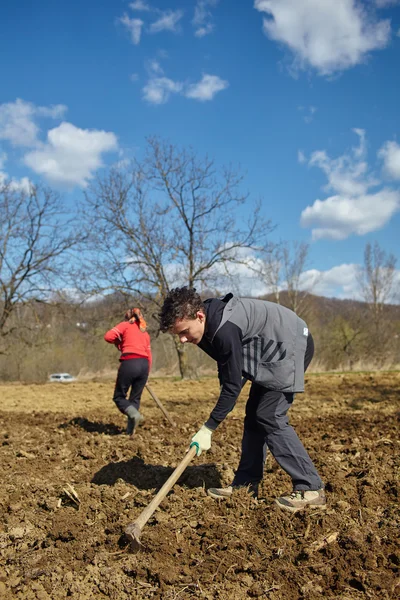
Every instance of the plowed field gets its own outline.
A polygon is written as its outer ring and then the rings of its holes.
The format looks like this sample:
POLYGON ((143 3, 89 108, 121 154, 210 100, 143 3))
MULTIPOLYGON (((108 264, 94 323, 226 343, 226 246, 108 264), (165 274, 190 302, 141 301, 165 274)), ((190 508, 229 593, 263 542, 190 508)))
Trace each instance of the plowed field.
POLYGON ((217 398, 218 382, 213 377, 194 382, 154 380, 150 384, 177 424, 172 429, 146 390, 143 395, 142 411, 146 419, 132 439, 124 434, 125 422, 111 401, 113 382, 0 386, 0 597, 30 600, 86 599, 203 599, 237 600, 255 598, 278 600, 333 598, 348 599, 400 598, 399 571, 399 373, 338 375, 308 375, 306 394, 298 395, 291 410, 291 420, 327 485, 328 509, 310 509, 293 515, 279 511, 272 500, 290 489, 290 481, 269 456, 258 502, 241 489, 229 501, 216 501, 206 496, 206 487, 229 484, 238 461, 247 386, 233 412, 213 436, 212 450, 194 459, 142 532, 143 551, 132 555, 125 543, 122 531, 143 511, 187 451, 190 438, 207 417, 217 398))

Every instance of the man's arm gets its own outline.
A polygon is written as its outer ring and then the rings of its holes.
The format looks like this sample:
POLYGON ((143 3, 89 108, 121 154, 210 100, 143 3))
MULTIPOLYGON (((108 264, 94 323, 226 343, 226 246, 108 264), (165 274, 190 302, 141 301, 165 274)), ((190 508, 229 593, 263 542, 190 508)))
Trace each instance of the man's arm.
POLYGON ((191 441, 191 446, 196 446, 198 456, 204 451, 210 450, 212 433, 225 418, 229 412, 233 409, 242 388, 242 365, 243 361, 241 343, 241 332, 239 328, 228 321, 221 328, 217 333, 213 341, 213 356, 218 362, 218 373, 221 385, 221 391, 217 403, 208 420, 193 437, 191 441))
POLYGON ((218 362, 218 370, 221 387, 221 391, 218 400, 205 425, 208 429, 215 430, 228 414, 234 407, 242 388, 242 370, 243 366, 242 345, 241 346, 242 338, 240 327, 228 321, 223 325, 214 338, 213 343, 218 362))

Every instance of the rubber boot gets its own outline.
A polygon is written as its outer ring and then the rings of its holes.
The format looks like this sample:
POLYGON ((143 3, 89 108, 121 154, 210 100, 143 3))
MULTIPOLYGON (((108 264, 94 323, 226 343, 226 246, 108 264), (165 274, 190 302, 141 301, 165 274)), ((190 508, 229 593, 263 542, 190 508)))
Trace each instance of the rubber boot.
POLYGON ((143 422, 144 418, 138 410, 133 406, 129 406, 127 410, 126 409, 126 414, 128 418, 127 427, 127 435, 133 435, 135 431, 139 424, 143 422))

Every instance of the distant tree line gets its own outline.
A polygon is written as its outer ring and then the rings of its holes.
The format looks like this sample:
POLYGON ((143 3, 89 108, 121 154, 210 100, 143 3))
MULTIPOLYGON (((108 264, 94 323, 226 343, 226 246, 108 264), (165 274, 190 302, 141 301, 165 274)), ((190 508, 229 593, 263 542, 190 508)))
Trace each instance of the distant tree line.
POLYGON ((169 289, 177 285, 195 286, 205 297, 235 289, 235 273, 243 264, 272 292, 267 298, 290 307, 307 321, 317 342, 317 359, 321 369, 381 368, 399 365, 400 307, 388 304, 395 291, 396 261, 376 244, 366 244, 363 268, 359 270, 358 281, 363 302, 330 300, 302 291, 301 280, 308 257, 308 245, 294 241, 273 244, 268 240, 274 225, 260 217, 260 203, 252 201, 243 189, 244 181, 238 169, 231 166, 218 169, 212 159, 197 156, 192 149, 182 149, 156 138, 149 138, 145 158, 105 170, 86 192, 77 214, 70 214, 61 197, 49 188, 32 185, 29 190, 18 189, 14 184, 0 183, 0 380, 44 380, 51 371, 100 374, 116 368, 116 354, 102 340, 103 332, 117 322, 132 303, 143 309, 149 322, 155 357, 154 366, 157 373, 194 377, 212 367, 209 359, 170 336, 158 336, 157 313, 169 289), (243 221, 241 206, 249 216, 243 221))

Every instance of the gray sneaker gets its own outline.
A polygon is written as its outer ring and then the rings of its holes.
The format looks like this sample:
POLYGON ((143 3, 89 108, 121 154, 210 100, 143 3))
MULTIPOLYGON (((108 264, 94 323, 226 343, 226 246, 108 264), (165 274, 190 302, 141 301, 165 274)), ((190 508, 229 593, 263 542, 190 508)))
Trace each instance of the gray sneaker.
POLYGON ((290 494, 277 498, 274 502, 282 509, 294 513, 305 508, 305 507, 309 506, 313 507, 326 508, 326 498, 324 489, 321 489, 313 491, 308 491, 298 490, 294 491, 290 494))
POLYGON ((258 484, 250 484, 246 486, 245 485, 235 486, 229 486, 225 488, 209 488, 206 493, 211 497, 215 499, 226 499, 231 497, 234 489, 244 488, 242 487, 247 488, 249 493, 253 495, 256 499, 258 494, 258 484))
POLYGON ((233 486, 229 486, 225 488, 209 488, 207 491, 207 495, 215 499, 226 499, 231 497, 233 490, 233 486))

